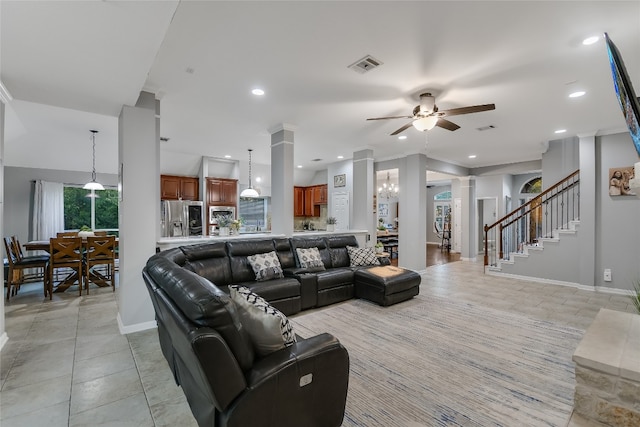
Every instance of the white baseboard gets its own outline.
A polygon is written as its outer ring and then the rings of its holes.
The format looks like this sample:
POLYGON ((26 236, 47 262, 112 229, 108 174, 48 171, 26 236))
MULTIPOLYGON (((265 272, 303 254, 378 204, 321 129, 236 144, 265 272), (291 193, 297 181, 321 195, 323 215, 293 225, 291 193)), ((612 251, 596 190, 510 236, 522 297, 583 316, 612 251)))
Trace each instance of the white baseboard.
POLYGON ((123 324, 119 312, 117 318, 118 327, 121 334, 122 335, 143 331, 145 330, 157 328, 157 323, 155 320, 147 322, 144 322, 132 325, 126 326, 123 324))
POLYGON ((629 296, 633 294, 633 291, 629 290, 596 286, 583 285, 579 283, 562 281, 550 279, 504 273, 496 271, 491 271, 487 269, 485 274, 524 280, 546 284, 550 284, 554 285, 572 287, 583 290, 595 292, 600 292, 619 295, 629 296))
POLYGON ((9 339, 8 334, 7 336, 6 332, 3 332, 1 336, 0 334, 0 351, 1 351, 3 347, 9 339))

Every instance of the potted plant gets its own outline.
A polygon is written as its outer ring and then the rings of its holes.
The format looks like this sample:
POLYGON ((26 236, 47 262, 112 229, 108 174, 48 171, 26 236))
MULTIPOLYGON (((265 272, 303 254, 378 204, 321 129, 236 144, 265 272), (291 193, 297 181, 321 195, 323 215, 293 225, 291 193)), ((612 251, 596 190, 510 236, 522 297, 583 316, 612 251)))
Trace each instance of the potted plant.
POLYGON ((377 242, 375 245, 375 252, 379 254, 383 252, 384 248, 383 244, 381 242, 377 242))
POLYGON ((222 215, 218 217, 219 236, 228 236, 230 231, 229 228, 232 223, 234 219, 232 215, 222 215))
POLYGON ((334 230, 335 232, 335 224, 337 224, 337 218, 333 217, 328 217, 326 221, 327 226, 326 227, 327 231, 333 232, 334 230))
POLYGON ((93 230, 89 227, 85 225, 84 225, 79 229, 78 233, 78 237, 83 237, 81 238, 85 239, 88 237, 92 237, 95 235, 94 234, 93 230))

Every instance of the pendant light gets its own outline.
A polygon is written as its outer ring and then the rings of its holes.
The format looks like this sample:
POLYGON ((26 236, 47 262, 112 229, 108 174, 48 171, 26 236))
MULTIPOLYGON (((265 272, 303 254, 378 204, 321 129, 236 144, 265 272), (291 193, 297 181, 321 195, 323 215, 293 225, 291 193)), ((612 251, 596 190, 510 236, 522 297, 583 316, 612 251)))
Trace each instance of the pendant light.
POLYGON ((248 149, 249 153, 249 187, 245 189, 241 192, 240 197, 247 198, 254 198, 259 197, 259 193, 252 187, 251 169, 252 165, 251 158, 252 149, 248 149))
POLYGON ((104 190, 104 186, 96 181, 95 157, 95 141, 97 130, 90 130, 92 133, 93 153, 93 157, 92 180, 86 184, 82 187, 87 190, 104 190))

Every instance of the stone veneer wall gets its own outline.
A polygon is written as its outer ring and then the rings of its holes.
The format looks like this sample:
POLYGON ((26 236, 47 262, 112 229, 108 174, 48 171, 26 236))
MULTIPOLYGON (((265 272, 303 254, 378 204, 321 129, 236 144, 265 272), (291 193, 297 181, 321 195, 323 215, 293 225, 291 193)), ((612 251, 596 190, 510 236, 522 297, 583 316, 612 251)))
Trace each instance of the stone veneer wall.
POLYGON ((576 383, 574 402, 574 412, 590 420, 609 426, 640 427, 640 315, 605 309, 601 309, 576 350, 573 357, 575 363, 576 383))

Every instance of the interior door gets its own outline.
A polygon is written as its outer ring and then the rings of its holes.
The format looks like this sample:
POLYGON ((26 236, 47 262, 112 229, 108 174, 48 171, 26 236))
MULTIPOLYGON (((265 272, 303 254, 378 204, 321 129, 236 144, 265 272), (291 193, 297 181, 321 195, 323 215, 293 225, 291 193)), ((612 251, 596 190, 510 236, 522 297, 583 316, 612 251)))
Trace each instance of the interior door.
POLYGON ((349 193, 333 193, 333 212, 332 216, 336 217, 337 221, 335 228, 336 231, 344 231, 349 229, 349 193))

